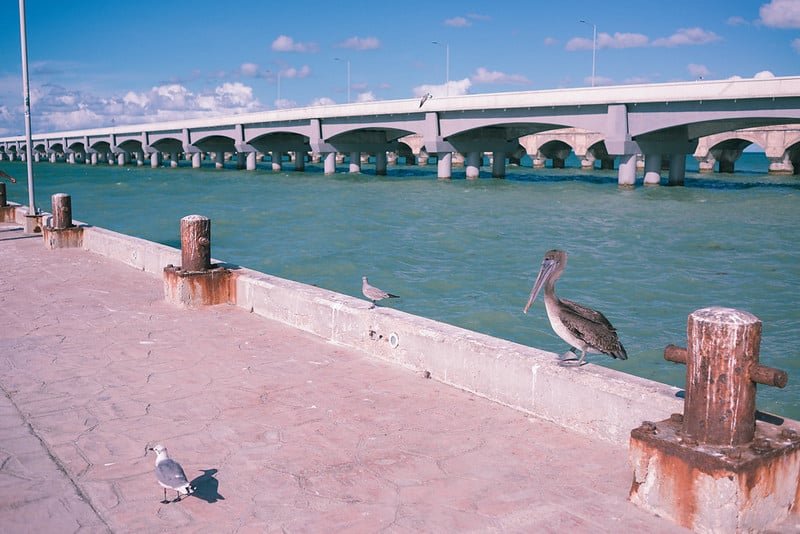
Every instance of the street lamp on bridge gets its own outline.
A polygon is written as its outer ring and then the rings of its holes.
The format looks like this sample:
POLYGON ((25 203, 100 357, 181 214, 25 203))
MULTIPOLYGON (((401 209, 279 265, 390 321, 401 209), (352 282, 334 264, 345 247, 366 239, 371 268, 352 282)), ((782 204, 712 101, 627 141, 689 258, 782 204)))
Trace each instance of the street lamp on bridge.
POLYGON ((443 43, 436 41, 432 41, 432 44, 443 46, 445 46, 446 50, 446 92, 446 96, 449 96, 449 82, 450 78, 449 74, 450 70, 450 54, 449 43, 443 43))
POLYGON ((595 69, 596 65, 596 60, 597 28, 596 24, 582 19, 578 22, 593 26, 592 55, 592 75, 591 84, 593 88, 595 85, 595 79, 596 73, 595 69))

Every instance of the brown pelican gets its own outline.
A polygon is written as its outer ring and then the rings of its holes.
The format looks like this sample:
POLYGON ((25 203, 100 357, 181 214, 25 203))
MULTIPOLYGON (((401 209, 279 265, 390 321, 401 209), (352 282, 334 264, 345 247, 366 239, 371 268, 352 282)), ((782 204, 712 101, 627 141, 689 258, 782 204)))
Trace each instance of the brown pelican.
POLYGON ((554 287, 564 270, 567 262, 567 253, 559 250, 551 250, 546 253, 528 301, 523 311, 526 313, 543 287, 545 306, 549 321, 555 333, 571 346, 570 350, 561 356, 562 362, 575 362, 578 350, 582 352, 575 365, 584 365, 586 352, 596 354, 601 353, 625 360, 628 356, 617 336, 616 330, 602 313, 568 300, 559 298, 555 293, 554 287))
POLYGON ((397 295, 391 294, 369 284, 368 280, 366 276, 362 276, 362 292, 365 297, 372 301, 373 305, 372 307, 374 308, 378 300, 389 298, 399 298, 397 295))

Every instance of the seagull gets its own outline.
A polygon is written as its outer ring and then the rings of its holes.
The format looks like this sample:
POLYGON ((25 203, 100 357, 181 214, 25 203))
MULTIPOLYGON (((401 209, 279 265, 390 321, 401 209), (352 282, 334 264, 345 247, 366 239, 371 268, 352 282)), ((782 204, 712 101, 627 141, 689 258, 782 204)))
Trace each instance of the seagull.
POLYGON ((420 109, 429 99, 433 98, 433 95, 430 93, 425 93, 427 94, 423 95, 420 101, 419 105, 420 109))
POLYGON ((187 479, 183 469, 179 463, 169 458, 166 448, 162 444, 158 444, 148 450, 156 452, 157 456, 155 462, 155 472, 158 482, 164 489, 164 500, 160 503, 165 504, 171 503, 167 498, 167 489, 171 489, 177 491, 177 497, 173 502, 177 502, 181 500, 181 495, 188 495, 192 493, 193 489, 187 479))
POLYGON ((364 296, 373 302, 373 309, 376 305, 377 301, 388 298, 399 298, 399 296, 392 294, 386 292, 380 289, 369 284, 367 276, 362 276, 362 292, 364 296))
POLYGON ((626 351, 618 339, 616 330, 602 313, 571 301, 557 297, 554 290, 555 282, 559 279, 565 268, 567 260, 567 253, 559 250, 551 250, 546 253, 528 301, 523 311, 526 313, 543 287, 546 312, 551 325, 556 334, 572 347, 561 356, 561 365, 573 365, 580 366, 584 364, 587 352, 596 354, 601 353, 623 360, 627 359, 626 351), (565 362, 576 362, 577 350, 582 353, 575 364, 565 362))

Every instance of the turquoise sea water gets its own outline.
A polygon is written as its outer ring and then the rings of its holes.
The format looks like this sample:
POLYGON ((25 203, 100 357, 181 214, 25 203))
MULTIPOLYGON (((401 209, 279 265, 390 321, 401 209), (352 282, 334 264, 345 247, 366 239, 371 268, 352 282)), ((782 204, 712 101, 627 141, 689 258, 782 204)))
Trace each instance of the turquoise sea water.
MULTIPOLYGON (((212 217, 212 256, 237 264, 360 297, 360 276, 365 273, 375 285, 402 296, 388 304, 406 311, 555 352, 563 352, 568 347, 551 331, 540 299, 525 316, 522 311, 545 250, 558 247, 569 252, 569 264, 557 288, 559 294, 603 311, 617 328, 630 359, 619 362, 603 355, 589 356, 592 362, 682 387, 686 367, 663 361, 663 347, 670 343, 685 345, 687 314, 713 304, 747 310, 764 321, 760 361, 790 372, 790 383, 784 390, 759 386, 759 409, 800 419, 800 177, 767 175, 764 154, 744 153, 734 175, 687 173, 686 186, 618 188, 615 171, 598 171, 510 168, 506 180, 491 179, 485 167, 479 181, 465 181, 463 169, 454 169, 452 182, 436 180, 436 167, 390 167, 388 177, 374 176, 374 167, 366 164, 361 175, 340 173, 325 177, 320 165, 308 165, 305 173, 233 170, 99 166, 40 163, 35 166, 37 205, 49 212, 50 194, 71 193, 75 219, 178 247, 180 217, 195 213, 212 217)), ((9 199, 27 205, 24 162, 0 162, 0 167, 20 180, 8 187, 9 199)))

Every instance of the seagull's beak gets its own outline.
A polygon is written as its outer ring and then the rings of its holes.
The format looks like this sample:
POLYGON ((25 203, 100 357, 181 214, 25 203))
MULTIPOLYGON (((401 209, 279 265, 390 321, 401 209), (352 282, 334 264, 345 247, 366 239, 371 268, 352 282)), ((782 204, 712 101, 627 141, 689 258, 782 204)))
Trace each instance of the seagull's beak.
POLYGON ((526 305, 524 308, 523 312, 527 313, 529 308, 530 308, 539 292, 546 282, 554 272, 557 262, 547 257, 543 262, 533 287, 526 305))

